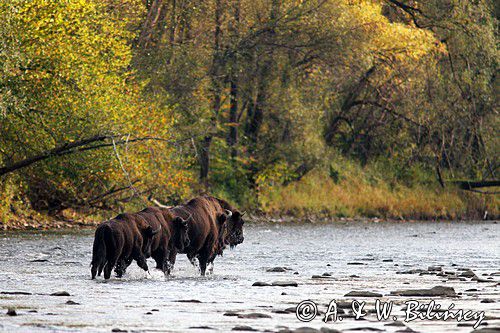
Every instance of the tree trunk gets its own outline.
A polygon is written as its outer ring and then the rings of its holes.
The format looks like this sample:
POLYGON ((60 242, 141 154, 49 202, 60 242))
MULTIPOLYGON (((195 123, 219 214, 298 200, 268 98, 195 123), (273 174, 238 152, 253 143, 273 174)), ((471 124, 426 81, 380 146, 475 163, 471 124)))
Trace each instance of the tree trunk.
MULTIPOLYGON (((264 115, 265 104, 268 98, 268 91, 270 84, 271 76, 274 63, 273 52, 271 48, 264 57, 262 64, 258 72, 257 91, 254 105, 246 129, 246 134, 250 140, 250 144, 249 148, 250 152, 255 151, 261 126, 263 121, 264 115)), ((269 39, 273 39, 275 35, 275 27, 274 29, 275 22, 278 16, 280 4, 280 0, 273 0, 270 16, 271 28, 269 32, 269 39)))
POLYGON ((212 139, 212 135, 209 135, 205 136, 201 143, 201 148, 199 153, 200 165, 200 182, 207 187, 208 185, 208 178, 210 163, 210 148, 212 139))
POLYGON ((163 29, 161 29, 161 24, 165 18, 167 7, 164 0, 154 0, 151 4, 141 30, 138 41, 138 44, 141 49, 147 49, 157 42, 163 33, 163 29))
MULTIPOLYGON (((227 140, 227 142, 231 150, 231 157, 235 158, 238 153, 237 149, 238 137, 238 96, 239 92, 238 81, 239 76, 238 73, 239 69, 237 55, 234 53, 231 59, 230 88, 230 102, 229 117, 228 121, 230 125, 227 140)), ((239 39, 240 8, 240 0, 236 0, 234 3, 234 16, 229 28, 232 35, 233 43, 237 43, 239 39)))
POLYGON ((325 140, 328 145, 333 145, 333 140, 341 120, 346 120, 345 114, 354 106, 359 104, 355 101, 361 93, 368 84, 369 77, 375 72, 375 66, 373 65, 368 69, 356 84, 355 86, 351 88, 344 100, 340 108, 339 114, 331 119, 328 124, 324 136, 325 140))
POLYGON ((207 187, 209 186, 208 181, 208 177, 210 169, 210 149, 213 137, 213 133, 217 127, 217 119, 221 106, 221 99, 222 89, 221 78, 220 76, 222 63, 221 54, 221 27, 222 5, 222 0, 215 0, 215 11, 214 15, 215 17, 214 42, 212 62, 212 67, 210 72, 211 76, 212 90, 213 95, 212 97, 213 101, 212 110, 213 114, 210 121, 208 132, 201 144, 200 161, 200 182, 207 187))

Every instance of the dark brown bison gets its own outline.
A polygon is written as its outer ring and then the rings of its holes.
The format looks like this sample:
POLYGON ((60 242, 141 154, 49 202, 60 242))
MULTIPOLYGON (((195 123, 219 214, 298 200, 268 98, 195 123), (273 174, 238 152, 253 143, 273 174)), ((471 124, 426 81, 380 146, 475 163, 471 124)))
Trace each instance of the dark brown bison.
POLYGON ((227 245, 233 247, 243 242, 243 226, 244 222, 242 219, 243 214, 229 204, 225 201, 211 196, 196 197, 185 204, 171 208, 170 210, 174 215, 186 219, 191 216, 189 223, 189 232, 190 244, 182 251, 170 251, 169 262, 173 267, 175 261, 177 252, 182 253, 186 253, 192 263, 196 257, 199 262, 201 275, 205 276, 207 264, 212 263, 217 255, 222 255, 223 251, 227 245))
POLYGON ((121 214, 113 219, 104 222, 99 225, 96 230, 93 246, 93 252, 91 266, 91 275, 93 280, 98 273, 99 277, 104 269, 104 279, 109 279, 113 268, 119 263, 135 260, 139 266, 146 271, 148 271, 148 267, 145 259, 150 256, 153 237, 161 230, 160 226, 155 229, 151 226, 140 216, 136 214, 121 214))
MULTIPOLYGON (((146 257, 150 256, 155 260, 157 269, 161 269, 166 275, 170 274, 169 256, 171 251, 183 251, 190 243, 188 232, 188 224, 191 218, 184 219, 181 217, 175 217, 167 208, 149 207, 135 214, 143 218, 152 229, 156 230, 161 228, 161 232, 154 235, 151 242, 150 251, 146 257)), ((122 276, 133 259, 130 258, 126 261, 119 262, 115 269, 116 276, 122 276)))

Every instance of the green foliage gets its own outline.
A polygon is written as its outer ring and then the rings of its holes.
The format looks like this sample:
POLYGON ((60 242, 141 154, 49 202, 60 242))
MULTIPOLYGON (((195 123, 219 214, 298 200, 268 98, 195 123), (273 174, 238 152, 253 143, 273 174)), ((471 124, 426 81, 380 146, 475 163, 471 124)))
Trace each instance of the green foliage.
MULTIPOLYGON (((128 28, 138 17, 128 18, 132 7, 125 13, 110 11, 107 3, 98 1, 59 2, 49 1, 16 1, 0 1, 0 15, 6 20, 1 29, 0 74, 0 126, 2 130, 0 137, 0 162, 5 165, 34 156, 56 147, 100 134, 116 134, 116 141, 145 136, 174 138, 170 130, 173 123, 171 109, 160 104, 158 98, 141 94, 142 84, 134 79, 134 72, 130 67, 132 56, 130 41, 135 37, 128 28)), ((184 166, 183 160, 176 159, 173 163, 163 163, 172 158, 172 147, 158 142, 144 142, 140 144, 131 144, 124 147, 91 150, 45 161, 31 166, 18 172, 19 190, 27 195, 35 209, 58 211, 65 208, 82 206, 113 207, 119 197, 106 195, 134 183, 134 188, 116 192, 125 199, 156 186, 167 192, 185 193, 186 173, 176 167, 184 166)), ((135 7, 142 6, 138 0, 135 7)))
POLYGON ((193 194, 209 191, 245 207, 274 211, 280 209, 296 211, 325 210, 342 216, 365 215, 399 215, 398 202, 405 207, 404 214, 437 211, 436 216, 459 216, 465 205, 454 193, 436 190, 435 170, 439 166, 445 178, 494 178, 499 164, 495 86, 498 57, 496 41, 498 24, 491 1, 441 0, 393 2, 384 0, 294 1, 257 0, 215 1, 187 0, 165 1, 115 0, 53 1, 0 0, 0 128, 0 167, 41 154, 48 150, 100 134, 112 135, 121 145, 87 150, 33 164, 1 178, 3 201, 0 212, 9 215, 12 207, 30 205, 37 210, 55 212, 69 208, 95 208, 117 210, 142 207, 148 194, 173 204, 193 194), (154 137, 166 140, 192 138, 176 145, 163 141, 128 142, 139 137, 154 137), (441 204, 432 204, 430 199, 420 206, 412 190, 441 204), (340 191, 353 183, 361 195, 340 191), (329 203, 328 194, 341 197, 337 203, 329 203))

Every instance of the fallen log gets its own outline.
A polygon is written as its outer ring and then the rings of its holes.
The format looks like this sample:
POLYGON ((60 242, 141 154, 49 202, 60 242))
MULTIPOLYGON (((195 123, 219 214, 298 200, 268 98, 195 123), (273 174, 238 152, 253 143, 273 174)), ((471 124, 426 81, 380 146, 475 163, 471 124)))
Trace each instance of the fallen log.
POLYGON ((467 190, 472 190, 476 188, 500 186, 500 180, 486 180, 482 181, 452 181, 452 183, 457 184, 460 189, 467 190))

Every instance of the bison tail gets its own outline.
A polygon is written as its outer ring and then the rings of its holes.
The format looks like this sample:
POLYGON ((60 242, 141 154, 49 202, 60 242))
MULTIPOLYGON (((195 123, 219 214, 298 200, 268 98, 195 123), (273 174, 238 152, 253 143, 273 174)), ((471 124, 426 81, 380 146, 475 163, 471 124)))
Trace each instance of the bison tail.
POLYGON ((91 273, 92 279, 95 279, 96 275, 100 276, 104 267, 106 263, 106 242, 105 240, 106 236, 105 234, 109 232, 108 227, 104 225, 97 228, 95 235, 93 246, 92 260, 91 265, 91 273))

